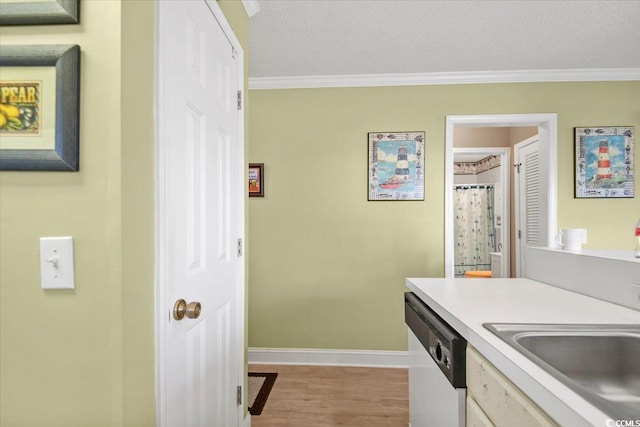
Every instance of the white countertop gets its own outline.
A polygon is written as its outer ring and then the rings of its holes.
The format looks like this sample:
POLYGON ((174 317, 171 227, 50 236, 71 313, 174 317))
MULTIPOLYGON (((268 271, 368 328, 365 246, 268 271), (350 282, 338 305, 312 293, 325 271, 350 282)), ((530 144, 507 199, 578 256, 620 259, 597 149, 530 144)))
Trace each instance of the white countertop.
POLYGON ((483 327, 482 323, 634 324, 640 324, 640 312, 624 307, 527 279, 473 279, 407 278, 406 285, 503 373, 508 378, 522 390, 558 423, 563 426, 576 426, 589 425, 603 427, 610 418, 495 335, 483 327))

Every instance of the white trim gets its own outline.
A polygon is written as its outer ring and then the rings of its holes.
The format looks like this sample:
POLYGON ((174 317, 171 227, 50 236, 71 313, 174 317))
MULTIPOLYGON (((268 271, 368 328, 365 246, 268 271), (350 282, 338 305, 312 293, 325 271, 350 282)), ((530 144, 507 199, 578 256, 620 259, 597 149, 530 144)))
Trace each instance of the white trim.
POLYGON ((247 412, 245 416, 244 423, 244 427, 251 427, 251 415, 247 412))
POLYGON ((267 77, 255 77, 249 79, 249 89, 276 89, 299 88, 345 87, 400 86, 493 83, 550 82, 599 81, 640 81, 640 68, 619 68, 617 69, 577 69, 555 70, 525 70, 503 71, 451 72, 424 73, 388 74, 334 75, 267 77))
POLYGON ((259 4, 257 0, 242 0, 243 5, 246 11, 248 16, 251 17, 258 13, 260 9, 260 8, 259 4))
POLYGON ((249 348, 248 353, 249 364, 270 364, 293 365, 320 365, 366 367, 407 368, 409 363, 408 355, 408 351, 386 351, 364 350, 341 350, 313 349, 263 348, 249 348))
POLYGON ((168 300, 166 280, 167 274, 165 266, 160 261, 167 258, 165 253, 166 243, 166 233, 160 226, 165 223, 164 206, 161 202, 165 198, 163 193, 166 186, 164 175, 161 171, 165 169, 166 160, 165 151, 160 148, 166 145, 164 134, 161 130, 159 118, 166 107, 164 92, 160 87, 161 83, 164 79, 164 68, 161 64, 161 58, 165 56, 161 41, 162 35, 161 29, 164 25, 166 14, 161 11, 162 5, 158 4, 155 8, 155 46, 154 69, 154 99, 155 163, 155 179, 154 200, 155 222, 154 226, 155 246, 155 320, 155 353, 156 425, 160 427, 165 426, 167 402, 166 392, 167 388, 166 379, 164 374, 167 370, 166 352, 167 346, 167 326, 164 319, 166 314, 165 305, 168 300))
POLYGON ((453 238, 454 234, 453 207, 453 193, 447 189, 453 188, 453 140, 455 127, 503 127, 538 126, 538 135, 540 143, 540 150, 542 158, 541 162, 546 162, 549 169, 549 178, 547 196, 548 209, 547 213, 548 223, 547 241, 552 242, 557 228, 557 113, 544 113, 542 114, 519 114, 447 116, 446 121, 445 148, 445 267, 444 276, 448 278, 454 278, 454 259, 453 238))

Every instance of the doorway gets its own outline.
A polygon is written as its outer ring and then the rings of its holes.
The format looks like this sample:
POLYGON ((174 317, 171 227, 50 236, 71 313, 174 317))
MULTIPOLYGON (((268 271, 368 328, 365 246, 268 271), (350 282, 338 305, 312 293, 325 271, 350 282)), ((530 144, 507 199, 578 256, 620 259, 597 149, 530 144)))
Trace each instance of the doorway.
POLYGON ((453 147, 454 173, 454 242, 454 277, 463 277, 467 270, 492 270, 493 277, 509 277, 510 241, 509 237, 510 221, 510 186, 509 177, 510 157, 509 148, 487 147, 453 147), (470 206, 466 206, 467 202, 471 202, 470 206))
POLYGON ((540 152, 540 161, 543 166, 547 184, 543 196, 545 200, 545 209, 541 217, 545 224, 546 233, 540 238, 540 245, 546 246, 553 241, 553 235, 557 222, 557 116, 554 112, 547 114, 520 114, 446 116, 445 153, 445 277, 454 278, 454 204, 453 199, 454 171, 454 133, 456 128, 483 127, 514 127, 537 126, 540 152))

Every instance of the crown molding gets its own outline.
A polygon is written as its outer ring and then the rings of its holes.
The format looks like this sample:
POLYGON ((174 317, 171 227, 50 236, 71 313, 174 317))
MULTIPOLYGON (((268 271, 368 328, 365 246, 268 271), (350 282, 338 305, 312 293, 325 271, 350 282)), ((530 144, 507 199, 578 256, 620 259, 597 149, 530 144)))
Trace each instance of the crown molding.
POLYGON ((278 89, 301 88, 354 87, 389 86, 432 85, 461 84, 504 83, 547 82, 613 81, 640 81, 640 68, 622 68, 618 69, 576 69, 554 70, 529 70, 507 71, 472 72, 413 73, 409 74, 377 74, 276 77, 249 78, 249 89, 278 89))
POLYGON ((251 17, 258 13, 260 9, 258 2, 258 0, 242 0, 242 2, 247 13, 249 17, 251 17))

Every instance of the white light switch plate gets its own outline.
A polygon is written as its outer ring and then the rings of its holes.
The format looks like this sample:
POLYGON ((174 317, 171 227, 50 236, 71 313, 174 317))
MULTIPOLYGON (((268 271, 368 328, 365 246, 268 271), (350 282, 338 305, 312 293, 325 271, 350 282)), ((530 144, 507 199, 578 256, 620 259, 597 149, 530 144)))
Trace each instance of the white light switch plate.
POLYGON ((40 240, 40 255, 41 289, 74 289, 73 237, 42 237, 40 240))

